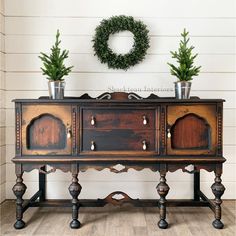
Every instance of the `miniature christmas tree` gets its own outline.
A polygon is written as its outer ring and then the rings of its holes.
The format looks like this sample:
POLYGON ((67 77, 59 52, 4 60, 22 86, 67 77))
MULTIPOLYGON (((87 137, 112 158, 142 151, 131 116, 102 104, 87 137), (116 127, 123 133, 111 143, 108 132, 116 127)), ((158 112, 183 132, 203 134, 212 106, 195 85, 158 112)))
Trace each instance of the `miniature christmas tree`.
POLYGON ((48 75, 47 79, 51 81, 64 81, 63 77, 68 75, 73 67, 74 66, 67 67, 65 66, 64 61, 68 57, 69 51, 64 49, 61 53, 60 45, 61 41, 59 40, 60 34, 58 29, 57 31, 55 44, 52 46, 50 55, 41 52, 39 58, 42 60, 44 68, 41 67, 42 72, 43 70, 43 75, 48 75))
POLYGON ((176 76, 179 80, 180 81, 188 81, 192 80, 192 77, 198 75, 200 71, 201 66, 198 67, 194 66, 194 60, 197 56, 199 54, 192 55, 192 51, 194 48, 193 46, 189 47, 188 48, 188 43, 190 39, 186 37, 190 34, 184 29, 183 33, 180 35, 184 38, 180 41, 178 52, 176 50, 175 52, 171 51, 170 53, 172 54, 172 58, 176 59, 179 64, 178 68, 174 65, 169 63, 168 64, 171 68, 170 72, 172 73, 170 74, 176 76))

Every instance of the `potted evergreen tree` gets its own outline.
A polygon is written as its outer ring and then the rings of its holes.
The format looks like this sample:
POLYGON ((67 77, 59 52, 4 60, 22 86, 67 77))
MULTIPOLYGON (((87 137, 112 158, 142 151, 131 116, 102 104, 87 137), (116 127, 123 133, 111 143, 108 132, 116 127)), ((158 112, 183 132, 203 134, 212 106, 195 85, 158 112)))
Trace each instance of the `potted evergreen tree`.
POLYGON ((47 76, 48 82, 49 93, 49 97, 53 99, 63 99, 64 97, 64 91, 65 85, 64 76, 66 76, 70 73, 73 66, 67 67, 65 66, 64 61, 68 57, 69 51, 64 49, 61 53, 60 45, 61 41, 59 40, 60 34, 58 29, 57 31, 55 44, 52 46, 50 55, 45 54, 47 53, 40 52, 41 55, 38 57, 42 60, 43 64, 43 67, 41 67, 43 74, 47 76))
POLYGON ((177 76, 178 80, 175 84, 175 95, 177 99, 188 99, 190 96, 191 85, 191 81, 193 78, 193 76, 197 76, 199 74, 201 66, 198 67, 194 66, 194 60, 197 56, 199 54, 192 55, 192 51, 194 48, 193 46, 189 47, 188 46, 189 38, 187 38, 189 33, 185 28, 183 32, 181 35, 183 38, 180 42, 178 51, 171 51, 170 53, 172 54, 172 58, 176 59, 178 64, 179 64, 178 67, 170 63, 168 63, 171 69, 170 68, 171 75, 177 76))

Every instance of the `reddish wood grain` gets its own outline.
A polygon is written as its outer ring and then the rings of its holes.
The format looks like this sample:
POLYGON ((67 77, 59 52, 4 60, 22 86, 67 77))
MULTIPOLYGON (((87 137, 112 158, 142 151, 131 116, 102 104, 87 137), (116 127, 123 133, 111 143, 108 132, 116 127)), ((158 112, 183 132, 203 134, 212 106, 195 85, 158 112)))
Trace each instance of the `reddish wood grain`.
POLYGON ((205 120, 201 118, 194 114, 189 114, 177 120, 175 124, 172 128, 171 131, 172 134, 171 143, 172 148, 179 149, 208 149, 210 145, 210 133, 211 133, 209 125, 205 120))
POLYGON ((33 120, 33 122, 28 126, 28 130, 27 141, 28 141, 27 145, 29 149, 64 149, 66 145, 66 128, 62 121, 50 115, 43 115, 33 120))
POLYGON ((155 129, 155 109, 146 109, 148 110, 142 109, 143 110, 135 109, 112 109, 102 108, 98 109, 94 108, 95 109, 84 109, 82 110, 82 114, 83 128, 87 128, 87 129, 91 128, 108 129, 155 129), (91 125, 91 121, 92 117, 93 117, 95 121, 95 125, 93 126, 91 125), (147 123, 143 124, 144 119, 146 119, 147 123))
POLYGON ((155 130, 127 130, 123 129, 115 130, 93 130, 89 129, 83 131, 82 142, 82 151, 91 151, 91 143, 93 140, 95 147, 94 153, 101 151, 132 151, 130 150, 143 152, 148 151, 155 151, 155 145, 156 139, 155 130), (147 149, 143 151, 143 141, 145 141, 147 149))

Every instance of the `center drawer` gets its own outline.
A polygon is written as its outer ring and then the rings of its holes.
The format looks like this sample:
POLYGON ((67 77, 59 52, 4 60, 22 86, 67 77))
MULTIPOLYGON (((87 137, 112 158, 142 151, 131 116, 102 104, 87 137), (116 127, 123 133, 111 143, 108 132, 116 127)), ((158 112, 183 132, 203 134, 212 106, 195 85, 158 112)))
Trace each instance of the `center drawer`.
POLYGON ((93 108, 91 109, 82 109, 82 128, 85 129, 97 128, 98 129, 146 129, 144 130, 151 129, 155 129, 155 109, 113 109, 101 108, 97 109, 93 108))
POLYGON ((156 143, 155 136, 156 130, 146 130, 148 131, 142 130, 121 129, 105 130, 100 130, 84 129, 82 136, 82 143, 81 152, 87 152, 92 151, 96 153, 100 151, 138 151, 142 152, 155 151, 156 149, 155 145, 156 143))

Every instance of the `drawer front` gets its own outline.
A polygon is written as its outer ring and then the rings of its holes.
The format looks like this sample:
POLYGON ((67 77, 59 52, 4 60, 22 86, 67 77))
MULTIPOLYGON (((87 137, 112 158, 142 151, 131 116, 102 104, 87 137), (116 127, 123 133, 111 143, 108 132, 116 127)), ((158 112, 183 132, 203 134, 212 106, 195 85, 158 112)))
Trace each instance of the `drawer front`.
POLYGON ((158 148, 155 147, 156 140, 155 130, 150 130, 146 131, 142 130, 124 130, 120 129, 114 130, 91 130, 88 129, 83 131, 82 140, 81 151, 87 152, 90 151, 94 153, 101 151, 138 151, 143 152, 154 151, 158 148))
POLYGON ((97 109, 96 108, 92 109, 82 109, 82 125, 84 129, 98 128, 99 129, 143 129, 147 130, 148 129, 155 129, 156 115, 155 109, 139 109, 141 110, 133 109, 109 109, 105 108, 105 109, 101 108, 97 109))

